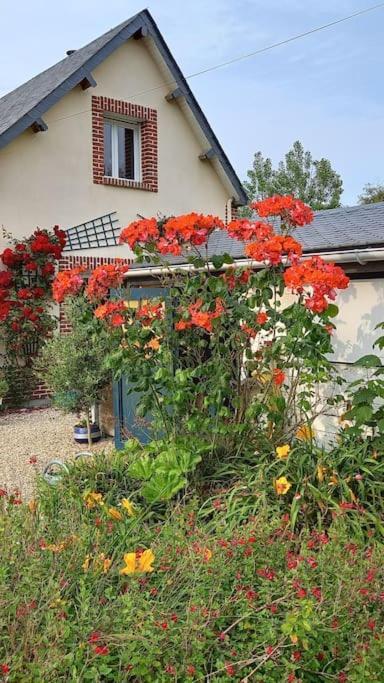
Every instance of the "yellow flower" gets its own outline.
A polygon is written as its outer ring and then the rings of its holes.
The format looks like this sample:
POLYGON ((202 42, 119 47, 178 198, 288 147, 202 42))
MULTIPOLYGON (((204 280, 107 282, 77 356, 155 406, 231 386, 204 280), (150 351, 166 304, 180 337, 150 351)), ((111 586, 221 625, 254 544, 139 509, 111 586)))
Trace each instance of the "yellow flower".
POLYGON ((103 505, 103 495, 99 493, 90 491, 91 492, 86 492, 83 496, 85 503, 85 504, 88 509, 92 509, 98 505, 103 505))
POLYGON ((88 571, 91 559, 91 557, 90 555, 86 555, 85 559, 82 565, 82 568, 84 572, 86 572, 88 571))
POLYGON ((54 544, 49 544, 44 548, 55 553, 58 553, 65 549, 66 546, 64 542, 60 542, 62 543, 54 544))
POLYGON ((290 450, 291 450, 289 445, 287 444, 285 444, 285 445, 277 447, 276 450, 276 454, 277 458, 282 459, 284 459, 288 457, 290 450))
POLYGON ((297 439, 304 441, 313 439, 315 434, 315 433, 311 426, 307 425, 301 425, 297 430, 295 435, 297 439))
POLYGON ((135 509, 132 503, 129 499, 125 498, 124 497, 121 501, 121 507, 123 507, 125 509, 129 516, 134 516, 135 514, 135 509))
POLYGON ((275 490, 278 495, 284 495, 288 492, 292 485, 287 479, 287 478, 283 476, 276 480, 275 479, 274 486, 275 490))
POLYGON ((49 607, 52 609, 63 607, 66 603, 66 601, 60 598, 57 598, 50 603, 49 607))
POLYGON ((31 513, 34 514, 37 510, 37 502, 35 499, 31 499, 28 503, 28 507, 31 513))
POLYGON ((120 511, 113 507, 111 507, 108 509, 108 513, 110 517, 116 520, 120 521, 124 518, 123 517, 120 511))
POLYGON ((204 548, 203 551, 203 557, 205 562, 208 562, 212 557, 212 551, 208 548, 204 548))
POLYGON ((102 572, 106 574, 109 570, 113 561, 110 558, 106 557, 104 553, 100 553, 95 560, 96 569, 102 570, 102 572))
POLYGON ((141 553, 133 552, 124 554, 123 558, 126 566, 120 569, 120 574, 125 575, 131 575, 137 573, 144 573, 153 571, 152 565, 155 559, 155 557, 151 549, 148 549, 141 553))
POLYGON ((334 472, 329 479, 329 484, 332 485, 337 485, 338 483, 338 478, 334 472))
POLYGON ((328 469, 320 465, 318 465, 316 470, 317 478, 319 482, 323 482, 324 478, 324 475, 326 474, 327 470, 328 469))
POLYGON ((109 558, 105 558, 103 561, 103 573, 106 574, 109 570, 111 566, 112 562, 113 561, 109 558))

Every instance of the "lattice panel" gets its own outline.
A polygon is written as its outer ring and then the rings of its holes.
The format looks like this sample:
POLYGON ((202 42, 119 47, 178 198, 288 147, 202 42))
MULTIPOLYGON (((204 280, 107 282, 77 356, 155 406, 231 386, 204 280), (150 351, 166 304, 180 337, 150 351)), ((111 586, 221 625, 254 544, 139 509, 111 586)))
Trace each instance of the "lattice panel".
POLYGON ((64 252, 76 250, 82 250, 103 247, 114 246, 118 244, 118 237, 120 232, 119 221, 116 212, 112 212, 86 222, 77 226, 71 227, 66 230, 67 238, 67 243, 65 247, 64 252))

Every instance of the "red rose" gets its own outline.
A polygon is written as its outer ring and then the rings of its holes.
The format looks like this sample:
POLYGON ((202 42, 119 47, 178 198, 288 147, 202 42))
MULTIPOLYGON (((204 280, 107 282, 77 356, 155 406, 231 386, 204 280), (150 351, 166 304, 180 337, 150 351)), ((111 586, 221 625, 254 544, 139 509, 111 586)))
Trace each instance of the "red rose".
POLYGON ((33 291, 26 288, 21 288, 21 289, 17 291, 17 297, 22 300, 25 300, 33 298, 33 291))
POLYGON ((0 321, 4 321, 7 318, 11 308, 11 303, 8 301, 4 301, 0 302, 0 321))
POLYGON ((0 287, 5 288, 6 288, 10 287, 13 278, 12 274, 8 271, 1 271, 0 274, 0 287))
POLYGON ((37 265, 36 263, 32 261, 28 261, 25 266, 25 269, 28 271, 32 272, 37 270, 37 265))
POLYGON ((19 256, 11 249, 10 248, 6 248, 2 254, 1 257, 2 261, 6 266, 11 267, 15 266, 16 264, 20 262, 19 256))
POLYGON ((37 287, 31 290, 34 298, 41 298, 45 295, 45 291, 44 288, 40 287, 37 287))
POLYGON ((48 262, 42 266, 41 271, 42 275, 47 276, 45 275, 50 275, 54 274, 55 270, 55 266, 52 263, 48 262))

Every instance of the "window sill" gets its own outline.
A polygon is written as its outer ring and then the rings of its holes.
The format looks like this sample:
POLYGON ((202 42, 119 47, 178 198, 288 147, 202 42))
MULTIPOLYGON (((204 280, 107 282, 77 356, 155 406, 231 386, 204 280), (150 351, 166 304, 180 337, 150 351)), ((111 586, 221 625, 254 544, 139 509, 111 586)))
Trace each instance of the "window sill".
POLYGON ((154 188, 151 184, 143 182, 125 179, 112 177, 108 176, 103 176, 102 180, 102 184, 111 186, 127 188, 153 192, 157 192, 157 188, 154 188))

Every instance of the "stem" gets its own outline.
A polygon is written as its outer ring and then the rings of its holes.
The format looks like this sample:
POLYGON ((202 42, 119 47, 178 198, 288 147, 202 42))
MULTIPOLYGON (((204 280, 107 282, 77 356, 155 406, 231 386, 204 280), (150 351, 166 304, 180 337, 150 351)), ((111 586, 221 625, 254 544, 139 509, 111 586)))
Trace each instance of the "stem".
POLYGON ((85 417, 86 421, 88 438, 88 444, 90 448, 92 445, 91 426, 89 412, 89 408, 88 410, 87 408, 85 417))

